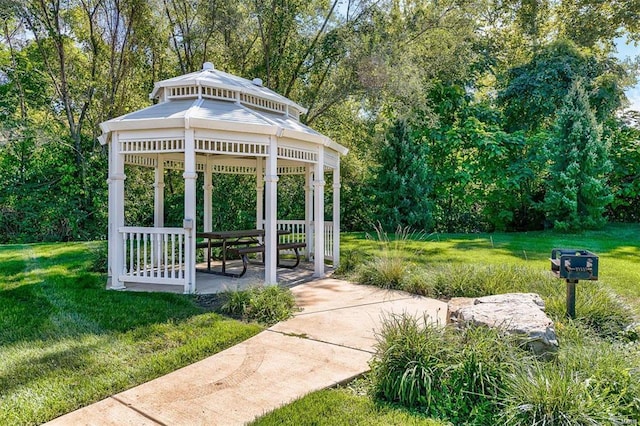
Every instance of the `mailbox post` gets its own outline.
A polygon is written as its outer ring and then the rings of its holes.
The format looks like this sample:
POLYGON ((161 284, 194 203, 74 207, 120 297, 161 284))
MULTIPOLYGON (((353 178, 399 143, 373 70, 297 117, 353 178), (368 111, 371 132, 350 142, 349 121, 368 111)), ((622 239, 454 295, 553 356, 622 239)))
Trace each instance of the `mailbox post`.
POLYGON ((550 261, 551 261, 551 270, 557 278, 566 279, 567 289, 567 294, 566 298, 567 308, 567 315, 571 318, 575 318, 575 307, 576 285, 580 279, 585 280, 598 280, 598 256, 593 253, 586 250, 566 249, 560 249, 556 248, 552 250, 550 261))

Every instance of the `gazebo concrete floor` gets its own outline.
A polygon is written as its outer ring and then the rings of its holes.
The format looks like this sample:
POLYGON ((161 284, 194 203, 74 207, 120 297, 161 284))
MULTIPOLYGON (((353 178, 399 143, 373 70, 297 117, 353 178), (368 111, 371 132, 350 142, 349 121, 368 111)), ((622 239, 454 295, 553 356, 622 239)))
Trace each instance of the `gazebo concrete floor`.
MULTIPOLYGON (((245 289, 251 286, 263 284, 264 280, 264 265, 256 261, 251 261, 248 266, 246 274, 240 278, 236 278, 204 272, 207 268, 206 262, 196 264, 196 294, 212 294, 232 290, 245 289)), ((280 286, 290 287, 314 280, 314 263, 301 261, 295 269, 277 268, 277 280, 280 286)), ((125 283, 127 291, 184 293, 184 288, 180 285, 125 283)), ((226 271, 233 273, 242 272, 242 262, 238 260, 227 261, 226 271)), ((212 270, 221 271, 221 261, 213 261, 211 265, 212 270)), ((325 266, 325 274, 329 276, 334 269, 325 266)), ((284 262, 292 263, 292 259, 285 259, 284 262)))

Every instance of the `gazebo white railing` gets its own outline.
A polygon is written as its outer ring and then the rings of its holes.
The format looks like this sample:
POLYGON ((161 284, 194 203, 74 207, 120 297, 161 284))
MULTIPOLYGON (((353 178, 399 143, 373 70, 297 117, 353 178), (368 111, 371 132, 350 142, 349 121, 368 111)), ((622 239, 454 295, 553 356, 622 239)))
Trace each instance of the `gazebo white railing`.
MULTIPOLYGON (((311 222, 308 228, 304 220, 277 220, 277 229, 287 231, 288 233, 280 236, 280 242, 284 243, 299 242, 304 242, 308 243, 306 248, 300 250, 300 253, 305 255, 309 259, 313 258, 314 252, 314 222, 311 222)), ((324 252, 323 256, 325 261, 336 262, 334 255, 334 223, 331 221, 325 221, 323 230, 324 242, 324 252)), ((293 249, 289 251, 293 254, 293 249)))
POLYGON ((127 282, 178 285, 185 286, 185 292, 189 292, 185 265, 190 263, 188 244, 185 244, 190 235, 185 229, 177 228, 121 227, 119 231, 122 237, 123 250, 124 256, 123 269, 120 275, 120 280, 127 282))

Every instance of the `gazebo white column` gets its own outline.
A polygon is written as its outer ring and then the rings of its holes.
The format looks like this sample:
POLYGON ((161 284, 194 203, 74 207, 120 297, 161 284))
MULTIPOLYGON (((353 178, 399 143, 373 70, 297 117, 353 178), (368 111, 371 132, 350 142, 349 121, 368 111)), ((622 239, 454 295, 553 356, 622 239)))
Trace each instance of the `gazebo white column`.
POLYGON ((312 228, 313 216, 313 204, 312 167, 307 164, 305 172, 305 227, 306 255, 306 259, 310 261, 313 247, 313 232, 312 228))
POLYGON ((203 228, 204 232, 212 232, 212 191, 213 187, 212 182, 212 171, 210 162, 210 158, 208 155, 206 159, 204 174, 203 195, 203 228))
POLYGON ((124 283, 119 279, 124 269, 124 247, 119 229, 124 226, 124 182, 126 178, 124 171, 124 161, 123 157, 119 152, 119 136, 117 132, 114 132, 109 147, 110 163, 109 208, 110 213, 109 218, 109 245, 108 249, 111 262, 111 289, 125 289, 124 283))
POLYGON ((263 227, 264 215, 264 182, 263 157, 257 157, 256 160, 256 229, 260 229, 263 227))
POLYGON ((341 186, 340 181, 340 161, 338 156, 337 166, 333 170, 333 216, 332 220, 333 228, 333 265, 334 269, 339 266, 340 258, 340 190, 341 186))
POLYGON ((156 160, 154 190, 154 227, 164 227, 164 189, 165 185, 164 180, 164 158, 158 153, 156 160))
POLYGON ((269 149, 266 165, 265 176, 265 274, 265 285, 273 285, 277 284, 277 243, 278 239, 277 232, 277 183, 279 179, 277 173, 277 138, 274 136, 270 136, 269 149))
POLYGON ((314 235, 315 239, 314 244, 314 277, 324 277, 324 188, 325 184, 324 177, 324 146, 320 145, 318 148, 318 155, 314 170, 314 235))
POLYGON ((186 235, 185 244, 185 271, 186 279, 184 293, 193 293, 195 290, 195 237, 196 225, 195 221, 196 217, 196 187, 197 175, 195 149, 194 129, 186 129, 185 134, 184 157, 184 172, 183 176, 185 181, 184 220, 183 226, 184 226, 186 235))

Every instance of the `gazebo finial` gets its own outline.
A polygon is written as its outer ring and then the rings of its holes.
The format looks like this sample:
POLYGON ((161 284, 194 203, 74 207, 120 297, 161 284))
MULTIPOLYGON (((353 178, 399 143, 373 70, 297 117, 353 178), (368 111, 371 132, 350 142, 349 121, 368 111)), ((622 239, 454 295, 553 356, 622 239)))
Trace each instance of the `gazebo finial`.
POLYGON ((214 68, 214 64, 211 62, 205 62, 202 67, 203 71, 212 71, 216 68, 214 68))

